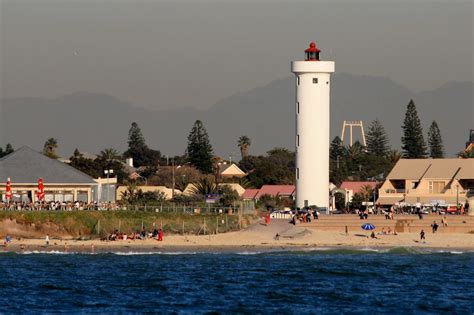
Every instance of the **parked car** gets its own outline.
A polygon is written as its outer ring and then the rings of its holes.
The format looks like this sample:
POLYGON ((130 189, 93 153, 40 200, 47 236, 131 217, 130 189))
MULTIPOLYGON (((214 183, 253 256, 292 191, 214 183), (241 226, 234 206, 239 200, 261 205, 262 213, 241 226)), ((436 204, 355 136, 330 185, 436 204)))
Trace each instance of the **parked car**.
POLYGON ((426 214, 424 215, 430 214, 429 208, 423 208, 421 209, 420 210, 421 214, 426 214))
POLYGON ((446 210, 445 211, 446 214, 457 214, 458 211, 456 206, 448 206, 446 210))

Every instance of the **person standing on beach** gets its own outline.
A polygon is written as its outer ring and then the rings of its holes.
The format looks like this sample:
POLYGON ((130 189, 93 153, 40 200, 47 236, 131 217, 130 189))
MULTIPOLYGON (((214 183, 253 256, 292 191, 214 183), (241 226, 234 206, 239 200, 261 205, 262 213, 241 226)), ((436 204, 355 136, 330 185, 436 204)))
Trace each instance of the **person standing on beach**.
POLYGON ((45 242, 46 246, 49 246, 49 234, 47 234, 45 238, 45 242))
POLYGON ((425 233, 423 229, 422 229, 420 233, 420 240, 425 240, 425 233))
POLYGON ((446 216, 444 216, 441 223, 442 223, 443 227, 447 227, 448 226, 448 222, 446 216))
POLYGON ((436 232, 438 228, 438 225, 435 220, 432 225, 431 223, 432 231, 432 233, 436 233, 436 232))
POLYGON ((7 233, 4 244, 5 246, 5 248, 7 248, 11 242, 12 239, 10 235, 8 234, 7 233))
POLYGON ((162 229, 159 229, 158 233, 158 237, 157 240, 159 241, 163 241, 163 234, 164 234, 162 229))
POLYGON ((271 220, 270 213, 267 213, 265 216, 265 224, 268 226, 270 223, 270 218, 271 220))

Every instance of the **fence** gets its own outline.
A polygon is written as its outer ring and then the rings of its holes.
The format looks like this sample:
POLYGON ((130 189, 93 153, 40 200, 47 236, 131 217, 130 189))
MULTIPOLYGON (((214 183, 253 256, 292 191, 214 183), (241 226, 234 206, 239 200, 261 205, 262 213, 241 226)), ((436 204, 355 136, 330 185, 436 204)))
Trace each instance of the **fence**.
POLYGON ((132 205, 122 205, 110 203, 93 203, 89 204, 77 203, 49 203, 45 204, 31 203, 23 203, 17 202, 0 204, 0 210, 5 211, 125 211, 166 213, 197 214, 237 214, 241 211, 244 214, 251 214, 255 213, 255 206, 254 202, 244 201, 236 203, 229 207, 217 206, 209 204, 190 204, 166 203, 154 204, 132 205))

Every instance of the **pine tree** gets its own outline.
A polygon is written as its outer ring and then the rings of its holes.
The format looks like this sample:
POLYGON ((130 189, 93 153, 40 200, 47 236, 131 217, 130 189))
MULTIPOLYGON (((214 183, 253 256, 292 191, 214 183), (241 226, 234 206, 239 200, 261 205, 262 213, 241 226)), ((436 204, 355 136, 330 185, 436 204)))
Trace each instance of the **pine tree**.
POLYGON ((77 147, 73 152, 73 156, 71 157, 78 158, 83 157, 83 155, 78 149, 77 147))
POLYGON ((130 130, 129 128, 128 141, 129 150, 130 149, 141 149, 146 146, 145 144, 145 140, 140 128, 136 122, 132 122, 130 130))
POLYGON ((428 132, 428 142, 430 150, 430 157, 433 158, 444 158, 444 151, 441 134, 438 125, 435 120, 433 121, 428 132))
POLYGON ((390 149, 388 136, 387 135, 384 128, 380 122, 376 119, 370 124, 367 136, 367 149, 368 153, 374 155, 383 156, 387 155, 390 149))
POLYGON ((342 140, 337 136, 336 136, 331 143, 330 148, 330 159, 334 160, 335 162, 337 159, 341 159, 344 157, 345 153, 345 149, 343 145, 342 140))
POLYGON ((154 166, 158 165, 161 155, 160 151, 149 149, 145 142, 145 139, 142 133, 140 128, 136 122, 133 122, 129 130, 128 139, 128 150, 124 153, 124 157, 129 158, 129 157, 133 158, 134 166, 154 166))
POLYGON ((201 121, 197 120, 194 124, 192 129, 188 137, 187 153, 188 161, 194 166, 205 174, 209 174, 213 172, 213 163, 212 165, 213 150, 211 145, 209 139, 207 132, 201 121))
POLYGON ((401 140, 402 142, 402 151, 403 157, 408 158, 425 158, 427 154, 427 148, 423 137, 423 133, 421 123, 417 113, 416 107, 412 99, 408 104, 403 125, 403 136, 401 140))

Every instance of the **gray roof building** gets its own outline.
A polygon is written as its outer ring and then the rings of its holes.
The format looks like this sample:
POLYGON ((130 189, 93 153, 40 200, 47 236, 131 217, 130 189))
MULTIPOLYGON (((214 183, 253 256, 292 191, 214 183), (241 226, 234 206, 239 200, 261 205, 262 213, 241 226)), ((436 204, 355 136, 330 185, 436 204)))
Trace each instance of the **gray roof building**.
POLYGON ((51 184, 82 185, 95 185, 96 183, 93 178, 82 172, 66 164, 55 159, 52 159, 26 146, 25 145, 12 153, 0 159, 0 183, 6 183, 7 178, 11 178, 12 184, 28 184, 37 183, 39 178, 43 178, 45 185, 51 184))

